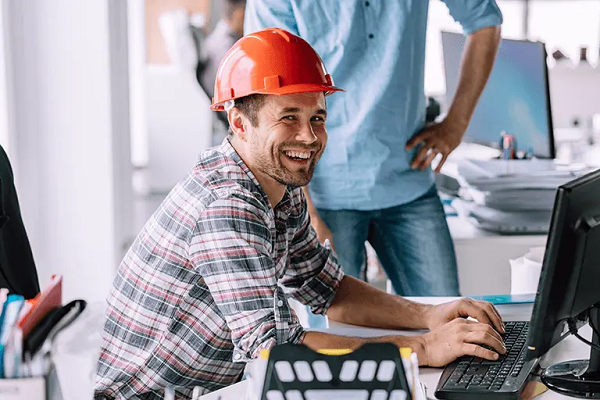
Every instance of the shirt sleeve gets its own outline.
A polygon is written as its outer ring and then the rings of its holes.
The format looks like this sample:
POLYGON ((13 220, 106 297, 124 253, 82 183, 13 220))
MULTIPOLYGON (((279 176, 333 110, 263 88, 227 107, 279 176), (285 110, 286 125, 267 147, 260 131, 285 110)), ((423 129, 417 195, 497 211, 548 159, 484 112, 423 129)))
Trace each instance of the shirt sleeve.
POLYGON ((214 300, 224 317, 231 332, 234 349, 233 361, 246 361, 258 357, 262 349, 271 349, 275 344, 290 343, 298 343, 303 336, 304 331, 289 305, 282 289, 278 287, 275 266, 270 255, 272 250, 271 229, 268 223, 268 211, 249 195, 234 193, 211 203, 199 216, 190 245, 190 259, 201 275, 214 300))
POLYGON ((465 34, 469 34, 486 27, 502 25, 503 19, 502 14, 495 0, 442 0, 446 4, 453 19, 462 25, 465 34))
POLYGON ((284 29, 294 34, 298 35, 298 30, 291 3, 289 0, 247 0, 246 4, 244 24, 244 34, 252 33, 266 28, 275 27, 284 29))
POLYGON ((306 206, 306 199, 302 193, 302 216, 303 222, 290 247, 290 265, 281 281, 284 286, 289 289, 292 297, 303 304, 309 306, 314 314, 325 314, 333 301, 341 281, 344 275, 335 255, 328 242, 324 246, 320 243, 315 232, 310 223, 310 218, 306 206))

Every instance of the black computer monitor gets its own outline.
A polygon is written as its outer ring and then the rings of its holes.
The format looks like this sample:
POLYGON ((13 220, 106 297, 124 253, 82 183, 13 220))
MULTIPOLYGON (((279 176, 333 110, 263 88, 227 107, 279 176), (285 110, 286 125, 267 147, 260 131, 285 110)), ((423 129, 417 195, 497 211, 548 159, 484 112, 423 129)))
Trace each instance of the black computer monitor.
MULTIPOLYGON (((531 151, 537 158, 555 158, 555 152, 547 67, 546 60, 547 56, 544 44, 539 42, 522 41, 502 39, 494 66, 488 81, 482 93, 464 137, 465 141, 498 148, 502 131, 515 136, 518 149, 527 152, 531 151)), ((446 104, 448 107, 456 92, 460 73, 461 56, 466 39, 462 34, 443 32, 442 38, 446 84, 446 104)))
POLYGON ((540 280, 531 319, 528 340, 528 359, 540 358, 553 346, 570 334, 577 334, 576 330, 589 321, 593 331, 590 360, 580 360, 557 364, 546 369, 542 376, 543 382, 552 389, 570 395, 581 396, 600 399, 600 341, 597 333, 600 326, 600 219, 600 171, 595 171, 559 187, 557 192, 540 280))

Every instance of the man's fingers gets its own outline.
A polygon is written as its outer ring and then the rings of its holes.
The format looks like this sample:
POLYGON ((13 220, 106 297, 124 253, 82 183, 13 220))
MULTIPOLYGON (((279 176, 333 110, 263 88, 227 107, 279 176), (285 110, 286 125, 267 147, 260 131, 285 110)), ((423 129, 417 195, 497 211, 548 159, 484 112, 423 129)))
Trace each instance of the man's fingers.
POLYGON ((438 165, 435 170, 436 173, 440 173, 442 168, 448 157, 447 153, 446 155, 445 153, 442 158, 438 164, 438 165))
POLYGON ((438 154, 433 148, 429 154, 428 154, 426 158, 418 167, 420 170, 424 170, 428 168, 433 160, 437 155, 438 154))
POLYGON ((463 343, 462 348, 462 355, 476 356, 482 358, 489 360, 498 360, 498 354, 493 351, 484 348, 478 345, 470 343, 463 343))
POLYGON ((460 317, 469 317, 477 319, 479 322, 487 324, 491 326, 492 322, 490 318, 484 310, 473 300, 468 298, 461 302, 461 304, 458 310, 460 317))
POLYGON ((408 141, 405 148, 410 151, 411 150, 420 143, 424 142, 425 141, 431 136, 431 132, 429 131, 423 131, 416 135, 408 141))
POLYGON ((464 341, 470 343, 481 345, 487 345, 500 354, 506 354, 506 348, 502 341, 502 339, 495 335, 491 332, 483 330, 479 330, 477 331, 472 331, 466 334, 464 341))
POLYGON ((488 324, 475 321, 460 319, 461 320, 456 320, 458 324, 462 324, 465 331, 472 332, 478 331, 479 332, 486 332, 494 337, 501 343, 503 343, 502 337, 492 326, 488 324))
POLYGON ((505 331, 502 320, 499 313, 493 304, 489 302, 483 301, 477 301, 481 308, 484 309, 487 315, 491 321, 493 326, 497 331, 501 333, 505 333, 505 331))
POLYGON ((426 143, 417 153, 413 160, 411 164, 411 168, 414 169, 421 165, 421 164, 427 156, 427 154, 429 150, 432 146, 430 143, 426 143))

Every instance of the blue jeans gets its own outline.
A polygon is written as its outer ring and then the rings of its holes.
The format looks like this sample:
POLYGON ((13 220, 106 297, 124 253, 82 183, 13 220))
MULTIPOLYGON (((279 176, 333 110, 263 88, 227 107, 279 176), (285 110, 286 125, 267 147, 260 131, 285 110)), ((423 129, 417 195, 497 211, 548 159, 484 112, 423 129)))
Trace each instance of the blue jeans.
MULTIPOLYGON (((362 277, 362 269, 365 265, 365 249, 364 242, 368 240, 375 250, 395 292, 403 296, 459 296, 459 290, 456 258, 453 244, 441 202, 435 184, 427 193, 412 202, 386 209, 369 211, 343 210, 338 211, 319 209, 319 215, 332 232, 334 246, 344 273, 358 278, 362 277)), ((317 327, 323 326, 325 321, 319 322, 319 317, 309 313, 309 325, 317 327)))

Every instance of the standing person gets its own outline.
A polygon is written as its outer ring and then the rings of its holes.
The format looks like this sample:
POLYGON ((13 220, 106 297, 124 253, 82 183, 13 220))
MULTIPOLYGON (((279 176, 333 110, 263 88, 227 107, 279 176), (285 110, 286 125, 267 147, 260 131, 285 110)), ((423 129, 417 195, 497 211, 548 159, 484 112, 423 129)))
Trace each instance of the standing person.
POLYGON ((314 350, 326 348, 357 348, 368 342, 387 342, 416 351, 421 365, 442 366, 465 354, 493 360, 506 352, 500 333, 505 333, 500 315, 491 303, 464 299, 435 306, 421 304, 384 292, 343 273, 331 248, 321 245, 310 223, 303 191, 327 143, 325 95, 338 91, 315 51, 304 40, 282 29, 269 29, 246 36, 237 42, 219 68, 213 110, 227 110, 231 131, 221 146, 205 151, 189 174, 173 189, 143 229, 121 263, 109 297, 95 386, 95 399, 162 399, 165 387, 175 388, 177 399, 190 399, 196 386, 202 395, 240 381, 246 362, 258 357, 261 351, 283 343, 301 343, 314 350), (388 336, 365 339, 304 330, 288 302, 291 297, 339 322, 390 329, 431 329, 418 336, 388 336), (465 319, 473 316, 478 322, 465 319))
POLYGON ((200 52, 200 58, 196 72, 198 80, 203 89, 211 99, 214 95, 214 87, 217 70, 220 62, 227 52, 234 44, 238 40, 243 36, 243 30, 246 0, 223 0, 223 4, 224 8, 223 12, 224 16, 217 24, 214 30, 204 41, 201 45, 200 52))
POLYGON ((460 143, 475 107, 491 71, 500 39, 501 12, 494 0, 444 0, 453 16, 462 26, 468 37, 464 52, 460 79, 456 95, 444 121, 425 127, 424 66, 428 0, 338 0, 316 1, 288 0, 247 0, 245 34, 270 26, 284 28, 304 38, 314 47, 336 80, 349 93, 331 99, 329 105, 328 129, 330 140, 308 188, 307 198, 312 222, 320 240, 331 239, 346 274, 359 278, 365 257, 363 244, 367 239, 375 249, 396 293, 404 295, 457 295, 459 291, 455 253, 443 209, 437 193, 430 164, 439 153, 438 172, 448 156, 460 143))

